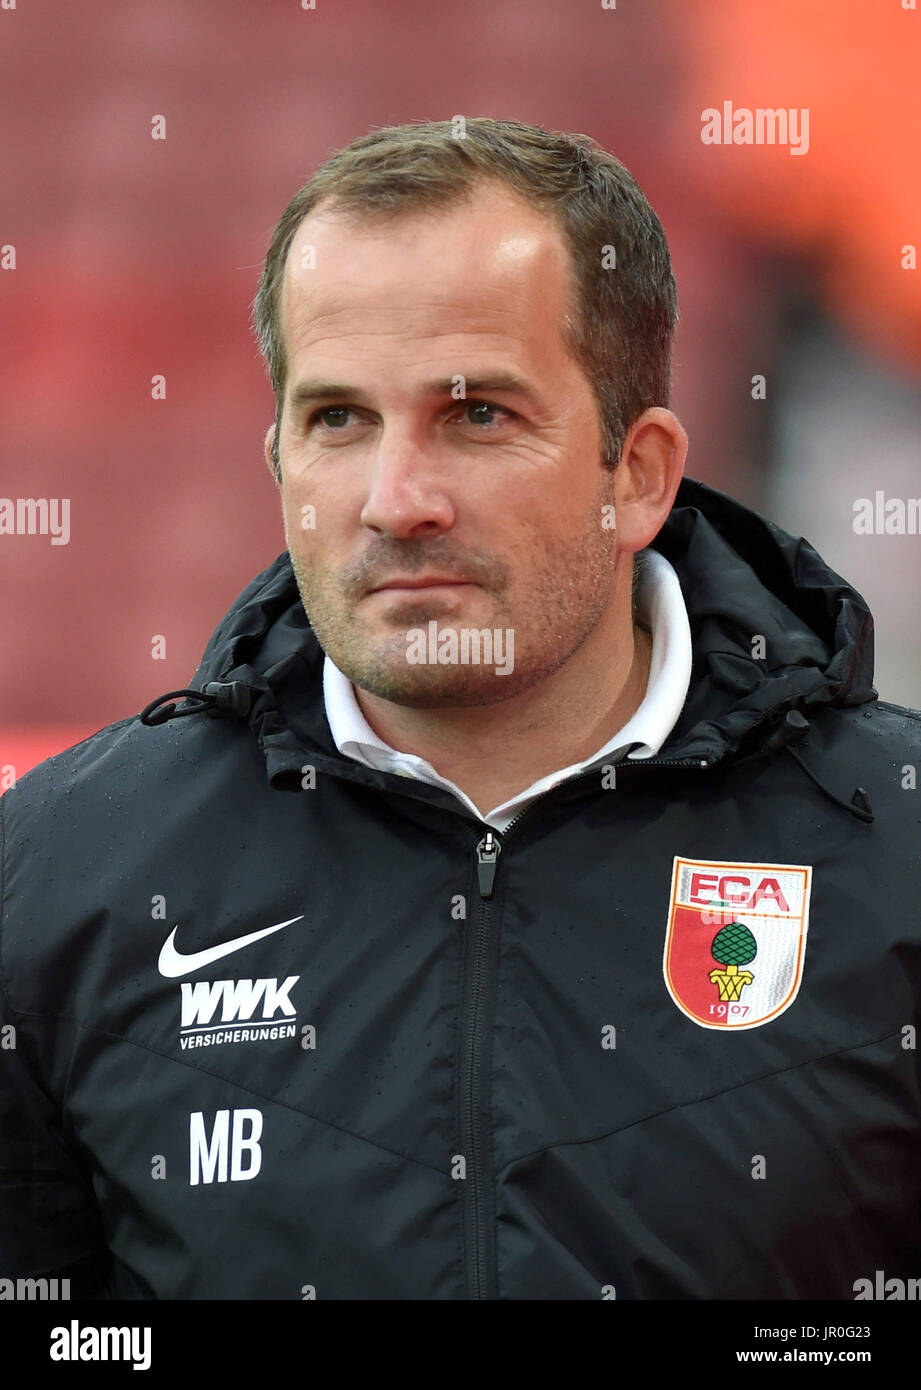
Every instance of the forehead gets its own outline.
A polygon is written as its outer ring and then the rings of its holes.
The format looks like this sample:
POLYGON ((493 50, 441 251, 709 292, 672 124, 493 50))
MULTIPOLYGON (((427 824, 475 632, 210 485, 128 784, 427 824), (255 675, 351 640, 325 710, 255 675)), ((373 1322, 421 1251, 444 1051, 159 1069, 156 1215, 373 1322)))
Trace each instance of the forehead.
POLYGON ((492 181, 480 185, 467 203, 385 217, 348 216, 326 200, 303 219, 294 236, 286 262, 281 299, 282 321, 290 362, 322 343, 389 339, 391 347, 411 341, 473 334, 507 343, 558 342, 564 315, 570 307, 572 283, 571 257, 560 227, 511 189, 492 181))

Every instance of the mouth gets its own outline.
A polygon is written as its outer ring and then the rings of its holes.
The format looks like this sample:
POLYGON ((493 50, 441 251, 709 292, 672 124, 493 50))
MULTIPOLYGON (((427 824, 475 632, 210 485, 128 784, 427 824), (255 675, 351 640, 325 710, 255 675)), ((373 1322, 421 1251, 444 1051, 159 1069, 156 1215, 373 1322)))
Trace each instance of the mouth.
POLYGON ((434 593, 451 592, 462 587, 473 587, 471 581, 435 577, 431 579, 415 580, 394 580, 372 589, 368 593, 398 593, 406 595, 419 594, 430 596, 434 593))

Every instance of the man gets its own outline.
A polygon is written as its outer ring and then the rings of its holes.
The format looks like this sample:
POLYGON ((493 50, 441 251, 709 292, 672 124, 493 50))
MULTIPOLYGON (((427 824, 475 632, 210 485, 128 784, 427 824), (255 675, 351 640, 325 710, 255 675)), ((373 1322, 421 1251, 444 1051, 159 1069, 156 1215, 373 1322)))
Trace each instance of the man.
POLYGON ((688 441, 667 400, 675 289, 661 225, 624 167, 589 140, 480 118, 378 130, 338 153, 293 200, 276 229, 255 303, 255 323, 277 398, 265 456, 280 489, 288 550, 246 587, 212 637, 193 682, 32 771, 4 800, 2 1022, 15 1038, 1 1066, 0 1275, 66 1274, 82 1296, 301 1299, 855 1298, 866 1278, 921 1276, 918 1025, 918 713, 878 702, 872 683, 872 620, 863 599, 804 542, 682 473, 688 441))

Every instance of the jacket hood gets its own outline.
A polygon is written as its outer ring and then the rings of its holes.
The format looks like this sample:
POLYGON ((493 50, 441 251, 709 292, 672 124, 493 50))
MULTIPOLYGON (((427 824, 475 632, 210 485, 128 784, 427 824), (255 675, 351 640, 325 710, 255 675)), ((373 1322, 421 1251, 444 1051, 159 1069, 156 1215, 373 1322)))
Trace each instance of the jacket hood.
MULTIPOLYGON (((688 477, 682 479, 672 510, 652 544, 677 572, 688 613, 694 657, 689 691, 678 722, 658 755, 659 760, 715 762, 788 745, 807 732, 809 712, 823 706, 854 706, 878 698, 873 685, 873 618, 863 597, 828 566, 804 538, 795 537, 722 492, 688 477)), ((243 590, 212 635, 192 682, 193 690, 181 692, 199 703, 159 710, 147 723, 190 712, 231 713, 247 718, 264 752, 271 781, 300 766, 306 747, 314 758, 345 762, 333 743, 325 715, 322 687, 323 652, 306 619, 287 549, 243 590)), ((170 695, 145 709, 145 716, 170 695)))

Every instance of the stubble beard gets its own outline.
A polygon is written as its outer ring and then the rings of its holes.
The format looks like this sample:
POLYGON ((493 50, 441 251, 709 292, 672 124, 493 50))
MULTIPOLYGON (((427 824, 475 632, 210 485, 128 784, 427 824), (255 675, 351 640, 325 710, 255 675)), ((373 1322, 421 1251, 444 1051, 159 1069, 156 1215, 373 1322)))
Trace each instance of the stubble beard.
MULTIPOLYGON (((334 576, 306 564, 303 556, 288 548, 302 604, 317 641, 339 670, 358 687, 381 699, 410 708, 468 708, 494 705, 524 692, 558 671, 587 640, 613 598, 616 549, 613 531, 602 530, 602 506, 610 501, 611 475, 605 471, 596 499, 576 536, 555 539, 550 543, 536 530, 524 550, 532 554, 543 545, 543 560, 530 593, 513 614, 504 593, 479 588, 459 604, 440 599, 407 601, 401 610, 399 598, 387 599, 390 632, 379 617, 373 634, 343 594, 334 576), (497 629, 514 633, 514 666, 508 674, 499 674, 495 665, 412 663, 408 658, 407 630, 422 629, 434 618, 439 631, 497 629)), ((382 600, 362 599, 366 607, 373 602, 383 609, 382 600)))

